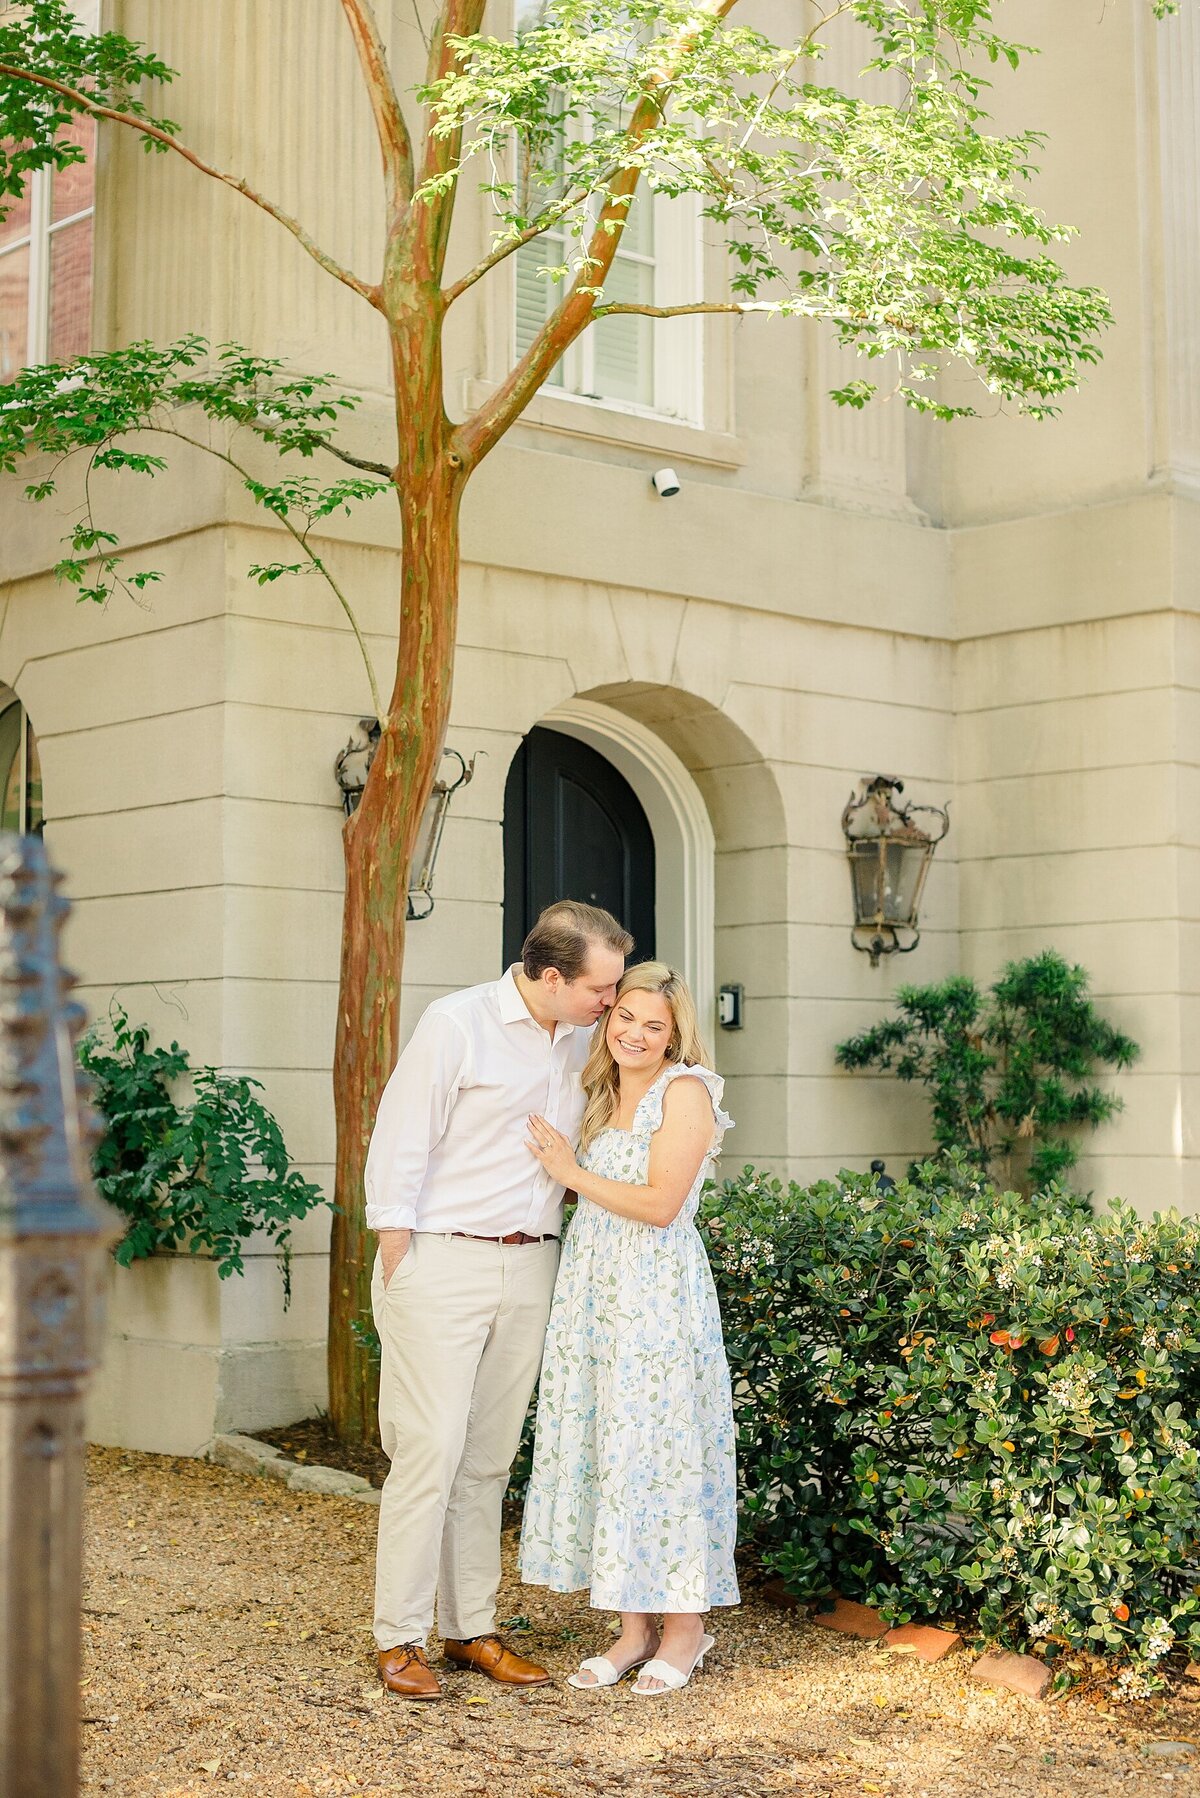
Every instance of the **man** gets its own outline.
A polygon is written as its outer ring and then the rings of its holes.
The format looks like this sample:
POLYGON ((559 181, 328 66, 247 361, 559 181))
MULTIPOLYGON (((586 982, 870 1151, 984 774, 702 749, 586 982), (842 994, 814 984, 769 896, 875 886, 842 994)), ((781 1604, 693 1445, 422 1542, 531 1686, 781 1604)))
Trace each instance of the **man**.
POLYGON ((523 945, 522 962, 496 981, 438 999, 426 1010, 384 1090, 366 1165, 367 1223, 380 1236, 371 1299, 382 1351, 380 1414, 382 1442, 392 1464, 381 1496, 374 1624, 382 1683, 405 1698, 434 1701, 443 1694, 425 1654, 436 1602, 446 1659, 507 1684, 544 1685, 547 1671, 513 1653, 493 1631, 500 1566, 501 1505, 540 1363, 558 1259, 563 1192, 526 1149, 529 1115, 539 1113, 574 1141, 584 1110, 581 1075, 590 1051, 593 1026, 612 1003, 633 940, 609 912, 565 900, 544 910, 523 945))

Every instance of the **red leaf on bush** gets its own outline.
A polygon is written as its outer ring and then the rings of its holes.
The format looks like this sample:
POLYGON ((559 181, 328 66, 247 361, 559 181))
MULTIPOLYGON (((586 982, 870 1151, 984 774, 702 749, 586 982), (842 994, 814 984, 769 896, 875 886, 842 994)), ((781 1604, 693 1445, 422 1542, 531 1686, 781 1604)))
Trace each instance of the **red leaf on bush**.
POLYGON ((990 1342, 998 1346, 1005 1347, 1009 1347, 1011 1343, 1011 1339, 1009 1333, 1004 1330, 997 1330, 992 1332, 989 1338, 990 1342))
POLYGON ((1052 1356, 1057 1353, 1060 1345, 1060 1336, 1056 1334, 1041 1341, 1037 1344, 1041 1352, 1047 1356, 1052 1356))
POLYGON ((1068 1342, 1073 1342, 1075 1339, 1075 1332, 1073 1327, 1068 1326, 1065 1332, 1065 1337, 1068 1342))

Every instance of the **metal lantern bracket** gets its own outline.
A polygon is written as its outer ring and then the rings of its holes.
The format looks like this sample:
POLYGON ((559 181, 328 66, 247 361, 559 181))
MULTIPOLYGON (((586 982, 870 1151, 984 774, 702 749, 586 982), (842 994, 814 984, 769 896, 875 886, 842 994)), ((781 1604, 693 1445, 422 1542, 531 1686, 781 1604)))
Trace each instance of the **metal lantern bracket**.
POLYGON ((897 803, 904 784, 898 777, 877 775, 863 778, 858 795, 851 794, 841 818, 850 867, 854 916, 851 935, 854 948, 869 954, 872 966, 877 966, 881 955, 912 952, 920 941, 919 908, 928 871, 935 849, 949 829, 948 801, 945 807, 897 803), (919 814, 936 821, 935 827, 927 830, 917 820, 919 814))
POLYGON ((452 780, 440 776, 434 785, 423 818, 413 865, 415 878, 410 876, 406 916, 409 921, 421 921, 432 913, 435 903, 432 889, 434 870, 452 797, 459 790, 472 780, 479 751, 473 754, 469 764, 457 749, 443 748, 442 759, 448 758, 457 763, 458 771, 452 780))
POLYGON ((359 718, 357 727, 335 760, 334 773, 341 794, 344 814, 349 817, 359 804, 381 736, 381 726, 378 718, 359 718))
MULTIPOLYGON (((406 904, 407 921, 422 921, 432 913, 435 902, 432 890, 434 871, 452 795, 472 780, 478 755, 487 752, 477 751, 468 763, 458 751, 447 747, 441 751, 441 760, 448 758, 458 766, 452 779, 438 774, 426 805, 418 834, 406 904)), ((378 719, 364 717, 335 761, 335 773, 347 818, 357 810, 382 733, 378 719)))

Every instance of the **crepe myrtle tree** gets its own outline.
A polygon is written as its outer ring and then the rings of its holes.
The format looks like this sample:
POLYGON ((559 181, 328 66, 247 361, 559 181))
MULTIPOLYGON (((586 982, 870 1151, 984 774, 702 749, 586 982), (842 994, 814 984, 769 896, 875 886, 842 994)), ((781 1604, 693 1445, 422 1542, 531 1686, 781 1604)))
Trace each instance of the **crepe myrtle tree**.
MULTIPOLYGON (((191 336, 165 347, 139 343, 21 372, 0 407, 0 472, 32 462, 25 491, 35 501, 52 495, 60 463, 77 453, 84 466, 83 499, 56 571, 87 602, 145 587, 158 573, 130 565, 92 503, 95 470, 162 477, 173 439, 223 459, 291 541, 287 558, 251 570, 263 582, 310 570, 328 581, 360 643, 382 734, 360 805, 344 825, 346 887, 334 1069, 337 1152, 329 1340, 330 1407, 338 1430, 353 1440, 374 1431, 372 1379, 351 1327, 370 1302, 362 1175, 375 1105, 395 1059, 409 863, 442 748, 451 694, 458 596, 460 508, 469 480, 582 332, 615 315, 708 313, 825 319, 875 378, 854 380, 831 396, 843 406, 888 398, 947 419, 971 409, 943 398, 936 373, 957 364, 975 374, 990 404, 1045 418, 1095 359, 1109 307, 1097 289, 1070 285, 1049 250, 1070 233, 1049 223, 1027 197, 1040 138, 987 130, 985 70, 1018 62, 1024 50, 997 33, 990 0, 804 0, 788 10, 794 36, 766 36, 738 0, 557 0, 522 12, 514 37, 483 34, 484 0, 447 0, 421 7, 429 50, 425 79, 413 94, 398 89, 373 0, 339 0, 375 126, 383 175, 380 263, 361 274, 344 265, 240 170, 218 167, 157 108, 175 73, 149 48, 118 33, 85 31, 66 0, 31 0, 0 23, 0 205, 11 206, 36 170, 65 167, 85 154, 68 133, 80 114, 136 135, 146 151, 179 158, 271 216, 321 269, 386 321, 396 424, 387 462, 352 456, 337 429, 356 402, 330 374, 302 374, 252 350, 191 336), (471 414, 451 419, 444 398, 442 330, 449 310, 547 232, 548 317, 502 381, 471 414), (691 203, 728 248, 731 272, 721 291, 668 307, 617 301, 605 288, 632 207, 642 192, 691 203), (322 520, 384 491, 395 494, 401 525, 396 667, 377 685, 350 598, 320 546, 322 520), (464 183, 469 201, 481 186, 494 213, 488 251, 473 266, 447 273, 452 220, 464 183), (821 79, 826 32, 834 25, 861 33, 865 80, 850 94, 821 79)), ((1138 0, 1163 15, 1171 0, 1138 0)))

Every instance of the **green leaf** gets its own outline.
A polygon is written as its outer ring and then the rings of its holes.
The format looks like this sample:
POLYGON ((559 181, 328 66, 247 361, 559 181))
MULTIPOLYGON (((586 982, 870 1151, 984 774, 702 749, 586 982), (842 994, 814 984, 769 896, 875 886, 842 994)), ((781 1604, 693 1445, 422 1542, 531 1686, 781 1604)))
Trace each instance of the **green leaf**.
POLYGON ((209 1067, 195 1067, 176 1043, 169 1050, 153 1047, 145 1026, 134 1026, 115 1000, 106 1021, 92 1028, 79 1043, 79 1062, 92 1081, 92 1102, 107 1127, 93 1154, 93 1169, 99 1191, 127 1218, 126 1234, 114 1253, 120 1264, 178 1247, 214 1258, 220 1279, 243 1271, 241 1243, 261 1231, 279 1249, 286 1304, 290 1298, 291 1226, 324 1200, 319 1188, 292 1168, 277 1120, 255 1096, 259 1082, 209 1067))

